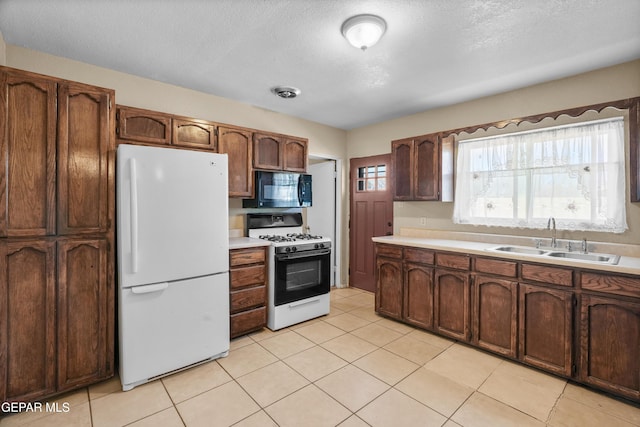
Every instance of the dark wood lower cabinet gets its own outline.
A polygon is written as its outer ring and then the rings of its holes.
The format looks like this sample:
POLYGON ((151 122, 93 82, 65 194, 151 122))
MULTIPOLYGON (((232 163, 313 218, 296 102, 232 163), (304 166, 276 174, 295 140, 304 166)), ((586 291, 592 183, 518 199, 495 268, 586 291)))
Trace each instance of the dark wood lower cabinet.
POLYGON ((536 366, 563 376, 568 377, 572 375, 573 323, 573 297, 571 292, 562 291, 534 285, 520 284, 519 310, 520 309, 519 324, 520 358, 525 363, 536 366))
POLYGON ((109 286, 108 243, 105 239, 71 239, 58 242, 58 329, 58 390, 63 391, 99 381, 109 377, 113 370, 112 363, 114 351, 114 289, 109 286))
POLYGON ((376 275, 378 285, 376 291, 376 311, 387 316, 400 320, 402 320, 403 298, 403 285, 402 281, 403 277, 402 263, 401 259, 395 259, 383 257, 378 257, 376 264, 376 275))
POLYGON ((444 269, 436 269, 434 281, 434 294, 435 318, 434 322, 435 330, 444 335, 463 341, 469 341, 471 329, 470 326, 470 315, 471 311, 470 300, 470 280, 469 273, 444 269))
POLYGON ((406 322, 427 329, 433 329, 433 304, 434 284, 433 280, 434 274, 434 268, 415 263, 406 263, 404 267, 404 288, 403 315, 406 322))
POLYGON ((267 286, 266 247, 261 247, 230 249, 230 337, 234 338, 264 328, 267 322, 267 286))
POLYGON ((0 401, 30 401, 56 392, 56 324, 55 241, 39 241, 0 242, 1 259, 2 263, 0 285, 0 401))
POLYGON ((640 397, 640 304, 622 301, 611 298, 583 294, 580 311, 580 325, 581 329, 580 340, 580 379, 584 382, 638 401, 640 397))
POLYGON ((517 334, 518 282, 478 275, 475 279, 474 286, 473 343, 478 346, 513 358, 517 357, 517 334))

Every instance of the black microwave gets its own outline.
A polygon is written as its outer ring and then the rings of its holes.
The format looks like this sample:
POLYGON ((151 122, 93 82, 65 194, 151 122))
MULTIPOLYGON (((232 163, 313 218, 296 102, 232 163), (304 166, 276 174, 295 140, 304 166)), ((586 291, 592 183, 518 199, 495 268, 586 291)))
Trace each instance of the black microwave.
POLYGON ((312 206, 312 176, 308 174, 303 174, 283 172, 255 171, 255 198, 251 199, 243 199, 243 208, 283 208, 306 207, 312 206))

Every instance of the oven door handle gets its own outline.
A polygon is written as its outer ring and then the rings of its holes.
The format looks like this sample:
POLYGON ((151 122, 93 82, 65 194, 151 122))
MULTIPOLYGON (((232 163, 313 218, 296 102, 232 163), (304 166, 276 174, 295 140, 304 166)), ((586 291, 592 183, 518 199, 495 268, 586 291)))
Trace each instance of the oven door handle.
POLYGON ((331 249, 324 249, 326 250, 314 251, 309 251, 293 253, 285 254, 276 254, 276 259, 281 260, 290 260, 294 259, 305 258, 313 256, 318 256, 327 255, 331 253, 331 249))

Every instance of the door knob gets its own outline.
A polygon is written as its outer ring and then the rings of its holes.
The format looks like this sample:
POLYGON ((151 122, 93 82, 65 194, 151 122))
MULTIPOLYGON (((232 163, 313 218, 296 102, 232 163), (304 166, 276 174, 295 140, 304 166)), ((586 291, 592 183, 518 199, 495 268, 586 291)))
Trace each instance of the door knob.
POLYGON ((392 222, 388 222, 388 226, 391 227, 392 226, 392 222))

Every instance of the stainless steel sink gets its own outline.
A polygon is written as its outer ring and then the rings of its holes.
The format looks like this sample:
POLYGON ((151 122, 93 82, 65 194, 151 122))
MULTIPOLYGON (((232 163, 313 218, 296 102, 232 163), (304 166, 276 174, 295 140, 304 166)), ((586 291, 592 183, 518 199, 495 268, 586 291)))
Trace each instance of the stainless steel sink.
POLYGON ((550 252, 545 255, 548 256, 558 258, 572 259, 592 262, 613 264, 617 264, 620 258, 618 255, 600 254, 595 254, 572 252, 550 252))
POLYGON ((499 246, 487 249, 492 251, 528 255, 539 257, 549 257, 580 261, 593 263, 610 264, 614 265, 619 262, 620 256, 611 254, 589 253, 559 251, 551 248, 545 249, 508 245, 499 246))
POLYGON ((492 248, 491 250, 514 253, 524 254, 537 255, 541 255, 546 253, 546 251, 540 249, 516 246, 498 246, 500 247, 492 248))

